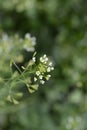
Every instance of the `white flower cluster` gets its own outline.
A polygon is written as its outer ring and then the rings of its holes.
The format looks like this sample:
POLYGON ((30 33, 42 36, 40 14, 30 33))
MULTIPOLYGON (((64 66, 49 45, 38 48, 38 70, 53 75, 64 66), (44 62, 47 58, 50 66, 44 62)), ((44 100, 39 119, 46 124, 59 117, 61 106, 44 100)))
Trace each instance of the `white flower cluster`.
POLYGON ((35 37, 31 37, 31 36, 28 32, 27 34, 26 32, 25 37, 24 49, 29 52, 29 51, 33 52, 35 50, 34 47, 36 44, 36 38, 35 37))
POLYGON ((48 57, 47 58, 46 53, 44 56, 40 57, 40 62, 46 65, 47 65, 47 72, 52 72, 50 71, 54 70, 54 68, 52 62, 49 62, 48 57))
MULTIPOLYGON (((47 54, 43 55, 44 56, 40 57, 39 62, 39 64, 36 71, 34 79, 35 82, 39 80, 41 84, 44 84, 46 80, 49 80, 51 76, 49 73, 53 70, 54 70, 54 68, 52 62, 49 62, 49 60, 47 56, 45 55, 47 54)), ((35 62, 36 62, 36 58, 34 56, 32 60, 35 62)))
POLYGON ((46 55, 46 54, 42 57, 40 57, 40 62, 44 63, 45 65, 47 63, 48 59, 46 55))
POLYGON ((33 62, 36 62, 36 57, 34 57, 32 58, 33 62))

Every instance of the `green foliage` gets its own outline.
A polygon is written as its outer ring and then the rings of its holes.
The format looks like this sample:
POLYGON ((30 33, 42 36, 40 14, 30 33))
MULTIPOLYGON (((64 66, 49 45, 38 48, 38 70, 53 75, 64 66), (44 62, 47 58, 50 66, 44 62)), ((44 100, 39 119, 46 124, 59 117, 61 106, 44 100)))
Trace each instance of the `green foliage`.
MULTIPOLYGON (((14 92, 13 97, 15 97, 13 102, 18 105, 14 105, 8 102, 4 103, 2 101, 0 102, 1 118, 0 124, 1 130, 5 129, 12 130, 48 130, 48 129, 53 130, 87 130, 87 124, 86 122, 87 118, 87 2, 83 0, 29 0, 0 0, 0 36, 1 34, 0 43, 0 79, 0 86, 3 86, 7 89, 3 89, 0 93, 1 100, 7 95, 9 88, 6 82, 6 88, 4 84, 6 81, 2 79, 10 78, 13 71, 13 79, 18 79, 22 78, 22 82, 15 84, 15 82, 10 82, 10 86, 13 86, 14 92), (37 38, 36 52, 37 50, 38 54, 34 55, 30 51, 28 52, 26 37, 29 37, 29 34, 22 38, 28 31, 37 38), (48 83, 44 85, 44 83, 50 76, 47 71, 51 70, 48 66, 51 61, 48 60, 46 65, 43 59, 44 52, 45 53, 50 56, 54 63, 55 67, 54 71, 52 73, 52 77, 48 83), (30 65, 30 69, 24 74, 25 78, 21 77, 21 75, 18 69, 19 69, 23 72, 25 71, 28 64, 30 65), (43 88, 39 87, 39 91, 35 92, 31 96, 26 89, 28 86, 28 90, 32 92, 38 89, 38 83, 41 87, 41 83, 43 84, 43 88), (10 48, 12 42, 15 43, 13 48, 8 54, 8 50, 5 46, 5 41, 10 48), (29 71, 31 70, 35 73, 26 75, 31 72, 29 71), (29 83, 28 85, 25 81, 34 83, 36 84, 29 83), (5 32, 10 35, 8 36, 2 32, 5 32), (12 70, 10 70, 10 63, 12 66, 12 70), (32 85, 32 90, 29 85, 30 84, 32 85), (43 83, 41 80, 43 76, 43 83), (17 101, 20 101, 19 105, 17 101), (21 46, 19 45, 21 41, 21 46), (24 47, 24 43, 26 46, 24 47)), ((8 96, 7 100, 11 100, 11 97, 8 96)), ((31 46, 29 43, 29 48, 31 46)))

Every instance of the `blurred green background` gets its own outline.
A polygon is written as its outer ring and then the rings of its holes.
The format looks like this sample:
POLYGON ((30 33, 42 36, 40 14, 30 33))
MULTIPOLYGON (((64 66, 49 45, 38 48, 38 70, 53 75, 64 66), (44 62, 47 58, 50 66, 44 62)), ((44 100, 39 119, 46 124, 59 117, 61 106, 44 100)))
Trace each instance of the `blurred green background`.
POLYGON ((0 130, 87 130, 87 1, 85 0, 0 0, 0 31, 3 31, 9 34, 19 33, 22 37, 28 32, 37 38, 36 50, 38 53, 38 57, 45 53, 52 59, 54 63, 55 69, 52 73, 52 77, 49 82, 42 87, 42 85, 37 92, 28 95, 27 98, 23 99, 23 102, 18 105, 9 107, 8 104, 5 109, 0 108, 0 130))

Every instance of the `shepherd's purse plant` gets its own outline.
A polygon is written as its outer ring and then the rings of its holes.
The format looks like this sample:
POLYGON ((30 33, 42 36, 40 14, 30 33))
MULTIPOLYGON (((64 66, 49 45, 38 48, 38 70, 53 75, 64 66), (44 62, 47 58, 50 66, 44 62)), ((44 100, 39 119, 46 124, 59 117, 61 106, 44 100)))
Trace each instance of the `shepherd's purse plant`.
POLYGON ((25 34, 24 38, 20 38, 19 35, 9 36, 8 35, 3 33, 0 38, 0 76, 0 101, 9 101, 15 104, 17 104, 19 103, 18 99, 24 95, 23 91, 21 91, 22 87, 26 87, 30 94, 31 93, 32 93, 39 89, 38 88, 41 83, 41 85, 45 84, 45 82, 49 80, 51 76, 51 71, 54 70, 53 64, 49 59, 46 54, 42 55, 41 57, 37 58, 37 54, 35 50, 36 40, 36 38, 34 37, 30 37, 32 36, 28 33, 25 34), (28 58, 28 60, 26 60, 25 53, 29 56, 26 57, 30 56, 30 52, 34 53, 33 54, 31 58, 28 58))

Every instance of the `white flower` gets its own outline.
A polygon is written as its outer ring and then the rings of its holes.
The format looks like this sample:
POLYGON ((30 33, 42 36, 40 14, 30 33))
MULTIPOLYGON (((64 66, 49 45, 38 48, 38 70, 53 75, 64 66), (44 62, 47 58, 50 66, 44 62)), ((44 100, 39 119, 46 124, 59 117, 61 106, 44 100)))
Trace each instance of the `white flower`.
POLYGON ((52 75, 48 75, 46 76, 50 78, 51 76, 52 75))
POLYGON ((40 62, 41 62, 45 64, 47 64, 48 58, 45 53, 41 58, 40 56, 40 62))
POLYGON ((50 61, 49 66, 52 66, 52 62, 51 63, 50 61))
POLYGON ((41 75, 38 77, 41 79, 44 77, 41 75))
POLYGON ((39 76, 40 75, 40 71, 36 71, 36 75, 39 76))
POLYGON ((43 64, 44 60, 42 57, 41 58, 40 56, 40 60, 43 64))
POLYGON ((51 67, 51 70, 54 70, 54 67, 51 67))
POLYGON ((26 33, 25 36, 26 39, 29 39, 30 38, 30 34, 28 33, 26 33))
POLYGON ((40 80, 40 83, 43 84, 46 82, 44 80, 40 80))
POLYGON ((43 57, 40 57, 40 62, 44 63, 45 65, 47 63, 48 59, 46 55, 47 54, 43 55, 43 57))
POLYGON ((47 75, 46 78, 46 80, 49 80, 51 76, 52 75, 47 75))
POLYGON ((43 57, 46 58, 47 57, 45 53, 43 57))
POLYGON ((31 59, 35 62, 36 61, 36 57, 34 57, 31 59))
POLYGON ((37 80, 37 78, 35 76, 34 79, 35 83, 37 80))
POLYGON ((37 75, 39 79, 41 84, 44 84, 45 82, 43 79, 49 80, 51 76, 52 75, 48 74, 46 76, 47 71, 49 73, 50 72, 55 69, 54 68, 52 65, 52 62, 47 61, 49 60, 47 56, 46 55, 45 53, 42 57, 41 56, 39 60, 41 61, 39 62, 44 64, 40 64, 39 68, 39 69, 40 70, 36 71, 36 75, 37 75), (40 69, 41 66, 43 68, 40 69))
POLYGON ((48 61, 48 58, 46 56, 45 61, 48 61))
POLYGON ((47 72, 50 72, 51 70, 51 68, 49 66, 47 69, 47 72))
POLYGON ((48 63, 46 62, 45 60, 44 64, 48 63))

